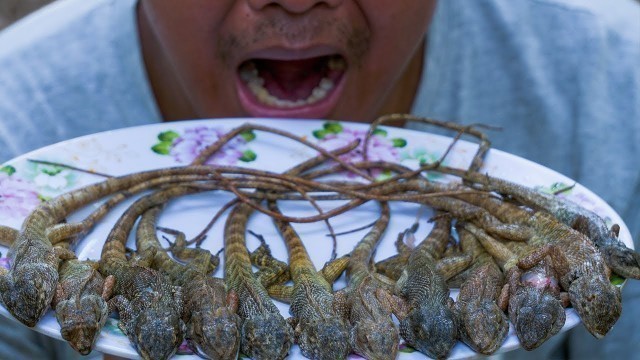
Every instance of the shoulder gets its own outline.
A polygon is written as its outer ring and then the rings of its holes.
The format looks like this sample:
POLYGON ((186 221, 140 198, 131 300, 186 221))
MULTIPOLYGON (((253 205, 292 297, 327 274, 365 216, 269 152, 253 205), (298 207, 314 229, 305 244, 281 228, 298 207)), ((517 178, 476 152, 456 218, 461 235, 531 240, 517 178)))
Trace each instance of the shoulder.
POLYGON ((158 115, 155 103, 147 78, 138 41, 135 8, 137 0, 58 0, 0 32, 0 83, 0 158, 10 157, 47 144, 90 133, 118 127, 129 126, 157 120, 158 115))
POLYGON ((556 84, 559 88, 585 85, 582 81, 590 81, 587 75, 595 73, 619 81, 625 81, 621 74, 634 79, 640 76, 640 68, 636 63, 640 53, 640 2, 633 0, 588 1, 580 0, 493 0, 479 1, 449 0, 439 2, 435 17, 429 32, 429 45, 427 53, 429 64, 451 74, 455 78, 462 76, 459 69, 468 67, 470 76, 477 75, 481 81, 490 76, 507 84, 519 79, 526 82, 536 82, 535 85, 556 84))
POLYGON ((18 54, 22 54, 35 47, 51 43, 58 39, 82 39, 90 35, 96 35, 108 27, 112 27, 114 22, 127 21, 122 15, 126 12, 131 13, 136 0, 94 0, 90 1, 76 0, 58 0, 27 16, 0 32, 0 59, 4 59, 18 54))
POLYGON ((117 53, 126 53, 137 46, 136 42, 126 38, 135 38, 131 33, 135 31, 133 0, 58 0, 0 32, 0 68, 11 70, 0 72, 0 93, 14 97, 22 92, 47 91, 59 88, 60 84, 71 86, 83 81, 101 71, 110 70, 104 63, 118 59, 117 53))
POLYGON ((640 36, 640 3, 634 0, 585 1, 581 0, 498 0, 476 1, 451 0, 439 2, 433 27, 450 29, 456 28, 463 32, 473 30, 477 36, 498 35, 510 37, 526 35, 549 38, 570 35, 574 39, 598 38, 634 43, 637 47, 640 36), (503 33, 508 30, 517 30, 509 33, 503 33))

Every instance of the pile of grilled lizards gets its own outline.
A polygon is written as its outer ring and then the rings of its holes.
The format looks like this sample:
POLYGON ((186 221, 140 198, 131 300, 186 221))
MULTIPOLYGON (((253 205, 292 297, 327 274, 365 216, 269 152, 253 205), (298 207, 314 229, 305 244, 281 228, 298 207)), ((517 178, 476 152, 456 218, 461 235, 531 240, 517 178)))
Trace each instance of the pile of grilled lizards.
MULTIPOLYGON (((605 336, 621 315, 621 292, 610 280, 612 274, 631 279, 640 279, 640 257, 618 239, 619 226, 608 227, 598 215, 558 196, 547 194, 479 172, 490 142, 478 128, 409 117, 480 138, 477 154, 468 169, 449 168, 438 162, 410 170, 394 163, 366 161, 366 141, 329 151, 283 131, 247 124, 235 129, 203 151, 191 165, 147 171, 106 179, 43 202, 27 216, 20 231, 0 226, 0 241, 9 246, 10 270, 0 269, 0 299, 8 311, 25 325, 33 327, 51 307, 55 312, 63 337, 78 353, 89 354, 109 314, 117 312, 121 329, 143 359, 169 359, 184 340, 200 357, 212 359, 236 359, 240 352, 253 359, 283 359, 295 342, 304 356, 313 359, 344 359, 352 351, 368 359, 396 359, 400 340, 432 358, 446 358, 459 340, 481 354, 491 354, 501 347, 511 323, 523 348, 533 350, 559 331, 565 322, 565 307, 574 307, 587 330, 597 338, 605 336), (232 193, 235 198, 220 211, 231 209, 224 230, 224 280, 213 276, 219 258, 198 246, 203 239, 187 241, 179 229, 160 228, 157 221, 167 201, 191 194, 214 191, 232 193), (282 173, 202 164, 232 138, 248 130, 269 131, 298 140, 318 151, 318 155, 282 173), (323 269, 317 269, 291 223, 324 221, 371 201, 379 203, 380 215, 350 253, 328 263, 323 269), (434 209, 433 230, 415 247, 406 242, 416 234, 416 224, 397 236, 398 254, 374 264, 373 255, 392 217, 388 202, 414 202, 434 209), (113 207, 133 195, 138 198, 123 212, 107 237, 99 260, 77 260, 72 248, 113 207), (247 221, 256 210, 272 217, 288 248, 288 263, 273 258, 265 239, 254 252, 246 249, 247 221), (319 211, 316 216, 298 217, 283 213, 279 205, 287 201, 307 201, 319 211), (75 211, 100 200, 102 204, 81 222, 69 223, 64 220, 75 211), (346 164, 339 156, 359 146, 365 149, 364 161, 346 164), (428 171, 457 176, 461 181, 443 183, 430 181, 425 175, 428 171), (359 176, 353 181, 324 180, 328 174, 347 170, 359 176), (374 182, 369 170, 376 168, 396 174, 389 179, 374 182), (291 317, 285 320, 272 300, 288 301, 291 317), (317 203, 328 200, 343 200, 342 205, 325 212, 317 203), (347 286, 335 291, 332 283, 346 270, 347 286), (136 254, 125 249, 128 237, 135 230, 136 254), (168 250, 161 244, 160 235, 173 238, 168 250), (456 301, 450 297, 449 288, 460 288, 456 301)), ((372 123, 370 133, 384 121, 401 117, 395 114, 372 123)))

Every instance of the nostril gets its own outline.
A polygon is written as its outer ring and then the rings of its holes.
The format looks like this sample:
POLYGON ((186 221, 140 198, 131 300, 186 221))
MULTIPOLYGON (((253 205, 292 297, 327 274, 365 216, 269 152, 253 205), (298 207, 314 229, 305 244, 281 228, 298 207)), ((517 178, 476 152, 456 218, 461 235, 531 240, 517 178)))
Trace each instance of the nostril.
POLYGON ((254 10, 262 10, 269 7, 279 7, 289 13, 300 14, 307 12, 317 6, 325 6, 331 8, 338 7, 344 0, 247 0, 250 7, 254 10))

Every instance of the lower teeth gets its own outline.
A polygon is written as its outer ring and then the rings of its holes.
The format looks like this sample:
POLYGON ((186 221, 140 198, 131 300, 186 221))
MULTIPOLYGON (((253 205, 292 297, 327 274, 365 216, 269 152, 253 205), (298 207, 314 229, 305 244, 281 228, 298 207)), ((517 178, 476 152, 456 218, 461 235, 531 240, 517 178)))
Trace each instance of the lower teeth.
MULTIPOLYGON (((264 79, 260 77, 255 65, 251 61, 240 68, 240 77, 247 85, 250 90, 261 103, 274 107, 283 108, 293 108, 316 103, 326 98, 330 91, 335 86, 332 80, 326 77, 321 79, 319 83, 312 91, 309 97, 305 99, 299 99, 294 101, 285 99, 281 99, 269 93, 264 86, 264 79)), ((344 69, 345 65, 342 59, 331 58, 329 64, 331 69, 344 69)))

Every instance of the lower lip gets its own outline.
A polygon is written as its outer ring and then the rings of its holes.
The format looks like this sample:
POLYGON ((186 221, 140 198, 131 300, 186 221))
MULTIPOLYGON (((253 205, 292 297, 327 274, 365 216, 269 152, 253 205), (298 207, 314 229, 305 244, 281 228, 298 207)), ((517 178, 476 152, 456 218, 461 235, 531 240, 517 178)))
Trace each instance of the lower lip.
POLYGON ((308 118, 319 119, 326 118, 335 107, 342 92, 344 87, 345 74, 343 74, 328 95, 321 100, 309 105, 291 108, 276 108, 265 104, 259 101, 252 91, 248 88, 247 84, 238 77, 236 78, 237 84, 237 91, 240 102, 242 106, 251 116, 256 117, 294 118, 308 118))

